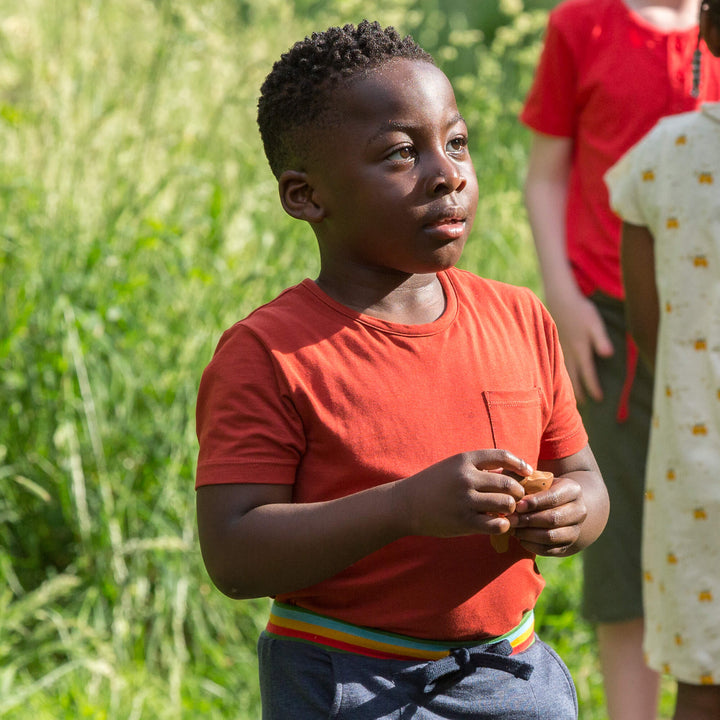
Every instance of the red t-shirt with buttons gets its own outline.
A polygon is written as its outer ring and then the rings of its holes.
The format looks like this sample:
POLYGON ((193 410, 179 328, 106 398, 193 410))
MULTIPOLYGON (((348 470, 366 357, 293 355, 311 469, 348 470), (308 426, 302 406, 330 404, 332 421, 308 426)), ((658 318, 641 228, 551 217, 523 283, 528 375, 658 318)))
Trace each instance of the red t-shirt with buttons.
POLYGON ((702 78, 699 98, 692 97, 692 57, 697 43, 698 27, 680 31, 664 32, 650 25, 619 0, 565 0, 550 13, 544 47, 534 81, 520 117, 531 129, 547 135, 572 138, 573 148, 566 215, 566 239, 569 258, 581 290, 587 295, 598 289, 615 298, 623 298, 619 255, 620 221, 610 208, 603 175, 623 154, 653 127, 660 117, 695 109, 702 100, 720 100, 720 64, 702 43, 702 78))

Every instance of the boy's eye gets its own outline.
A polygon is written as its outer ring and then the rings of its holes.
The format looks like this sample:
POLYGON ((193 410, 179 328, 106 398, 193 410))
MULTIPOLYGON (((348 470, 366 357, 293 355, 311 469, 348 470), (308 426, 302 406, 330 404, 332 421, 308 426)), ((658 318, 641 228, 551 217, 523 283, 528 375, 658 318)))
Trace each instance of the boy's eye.
POLYGON ((448 152, 456 154, 461 154, 465 152, 468 143, 467 138, 462 136, 458 136, 450 140, 447 146, 448 152))
POLYGON ((409 160, 414 159, 415 155, 415 149, 411 146, 404 146, 397 149, 388 155, 388 159, 394 161, 405 161, 409 160))

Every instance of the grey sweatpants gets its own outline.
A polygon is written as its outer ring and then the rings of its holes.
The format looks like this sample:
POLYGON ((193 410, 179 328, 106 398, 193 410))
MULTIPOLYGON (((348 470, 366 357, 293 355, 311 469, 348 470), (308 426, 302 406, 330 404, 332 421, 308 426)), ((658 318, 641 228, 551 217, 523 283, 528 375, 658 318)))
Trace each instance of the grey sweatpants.
POLYGON ((258 644, 263 720, 402 720, 576 720, 578 716, 576 692, 569 671, 556 653, 538 638, 526 651, 507 657, 505 653, 483 648, 455 651, 451 657, 435 661, 412 661, 377 659, 355 654, 330 651, 321 646, 275 637, 262 633, 258 644))

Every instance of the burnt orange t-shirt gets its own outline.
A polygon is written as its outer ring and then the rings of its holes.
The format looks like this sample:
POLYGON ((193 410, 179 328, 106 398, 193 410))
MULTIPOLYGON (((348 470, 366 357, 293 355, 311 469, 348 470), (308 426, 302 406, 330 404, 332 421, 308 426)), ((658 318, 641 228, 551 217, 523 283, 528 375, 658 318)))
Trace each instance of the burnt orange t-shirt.
MULTIPOLYGON (((327 500, 406 477, 458 452, 494 447, 508 449, 534 466, 540 458, 560 458, 581 450, 587 442, 563 362, 554 324, 531 291, 486 280, 456 269, 438 274, 446 296, 446 310, 436 322, 420 325, 400 325, 356 313, 333 300, 307 279, 227 330, 201 380, 197 409, 197 426, 200 445, 196 485, 220 483, 292 483, 295 503, 327 500)), ((497 554, 485 535, 447 539, 407 537, 391 543, 323 582, 276 598, 343 621, 421 638, 469 640, 505 634, 532 608, 544 584, 531 555, 512 539, 510 552, 497 554)))

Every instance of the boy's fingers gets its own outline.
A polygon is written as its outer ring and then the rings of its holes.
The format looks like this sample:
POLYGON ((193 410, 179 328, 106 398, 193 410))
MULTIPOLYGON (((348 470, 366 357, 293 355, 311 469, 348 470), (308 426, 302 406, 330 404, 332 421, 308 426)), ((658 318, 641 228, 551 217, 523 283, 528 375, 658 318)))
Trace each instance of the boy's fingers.
POLYGON ((562 479, 556 478, 551 487, 536 493, 525 495, 518 504, 517 511, 520 513, 538 513, 547 510, 558 510, 577 501, 581 493, 580 487, 574 482, 566 482, 562 479))
POLYGON ((602 398, 602 389, 597 374, 595 364, 595 356, 591 345, 582 348, 582 353, 577 356, 577 364, 578 382, 582 387, 583 397, 589 396, 599 402, 602 398))
POLYGON ((568 522, 559 526, 554 526, 534 525, 529 527, 521 525, 514 526, 512 531, 518 539, 524 544, 534 544, 548 548, 556 548, 569 547, 575 543, 580 533, 581 524, 568 522))
POLYGON ((507 450, 495 449, 489 449, 468 453, 470 461, 478 472, 473 477, 473 486, 482 496, 483 512, 497 512, 503 514, 514 513, 516 501, 523 497, 524 491, 519 481, 523 478, 532 473, 533 469, 530 465, 507 450), (488 503, 494 506, 492 510, 487 508, 488 503))
POLYGON ((506 450, 498 449, 483 450, 475 451, 468 454, 471 462, 478 470, 487 471, 495 471, 506 470, 513 471, 524 477, 532 473, 534 469, 528 463, 506 450))
POLYGON ((513 526, 519 528, 529 528, 529 527, 558 530, 564 528, 579 527, 587 516, 587 509, 583 500, 569 486, 556 492, 554 488, 534 495, 526 496, 516 504, 516 515, 513 519, 513 526))
POLYGON ((597 329, 593 336, 593 349, 598 355, 605 358, 610 357, 614 354, 614 347, 603 323, 600 328, 597 329))

